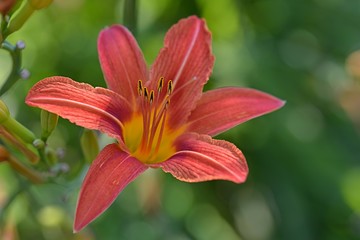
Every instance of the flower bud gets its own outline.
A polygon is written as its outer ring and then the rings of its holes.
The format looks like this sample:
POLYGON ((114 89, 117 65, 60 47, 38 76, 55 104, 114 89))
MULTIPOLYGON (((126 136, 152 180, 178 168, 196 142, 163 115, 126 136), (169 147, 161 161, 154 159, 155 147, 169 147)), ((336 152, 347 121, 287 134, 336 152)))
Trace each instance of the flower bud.
POLYGON ((14 12, 11 17, 7 27, 4 32, 4 36, 7 36, 16 31, 20 29, 23 25, 29 18, 33 13, 35 10, 27 1, 23 1, 21 5, 18 10, 14 12))
POLYGON ((20 77, 25 80, 29 78, 30 76, 31 75, 29 70, 25 69, 21 69, 19 73, 20 77))
POLYGON ((0 3, 0 13, 4 16, 8 13, 15 4, 16 2, 16 0, 1 0, 0 3))
POLYGON ((58 119, 58 115, 51 113, 45 110, 41 110, 41 130, 42 128, 41 138, 46 140, 51 134, 57 125, 58 119))
POLYGON ((8 119, 10 115, 9 110, 3 101, 0 98, 0 123, 2 123, 8 119))
POLYGON ((38 10, 46 7, 50 5, 53 1, 54 0, 28 0, 30 4, 34 9, 38 10))
POLYGON ((7 161, 9 157, 9 153, 6 149, 6 148, 0 145, 0 162, 7 161))
POLYGON ((94 131, 85 129, 82 135, 80 140, 83 153, 87 162, 90 163, 95 159, 99 152, 99 147, 97 139, 97 137, 94 131))
POLYGON ((29 130, 21 124, 18 121, 11 117, 8 109, 4 102, 0 99, 0 125, 6 128, 9 133, 10 131, 11 135, 15 135, 21 139, 26 143, 32 143, 35 139, 35 135, 29 130))
POLYGON ((35 139, 32 144, 36 149, 41 149, 45 147, 45 145, 44 141, 43 141, 40 139, 35 139))
POLYGON ((17 49, 21 50, 25 49, 26 45, 24 41, 19 40, 18 42, 17 40, 16 47, 17 49))

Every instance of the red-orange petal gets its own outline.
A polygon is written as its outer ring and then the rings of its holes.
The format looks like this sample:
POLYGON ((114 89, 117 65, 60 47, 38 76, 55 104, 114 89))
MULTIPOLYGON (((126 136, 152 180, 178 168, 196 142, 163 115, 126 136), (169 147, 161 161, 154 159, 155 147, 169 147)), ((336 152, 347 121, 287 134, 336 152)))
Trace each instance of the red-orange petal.
POLYGON ((126 99, 110 90, 102 88, 94 88, 87 84, 76 82, 68 78, 62 77, 51 77, 43 80, 34 85, 26 97, 26 103, 31 106, 39 107, 67 119, 80 126, 91 129, 99 130, 117 139, 122 142, 122 122, 128 119, 131 115, 131 108, 126 99))
POLYGON ((103 149, 91 165, 87 174, 84 180, 79 194, 74 223, 74 232, 78 232, 90 223, 102 213, 111 205, 122 190, 140 174, 145 171, 148 167, 139 161, 120 149, 118 145, 114 144, 110 144, 103 149))
POLYGON ((257 90, 245 88, 227 87, 208 91, 203 94, 196 107, 192 112, 188 120, 188 130, 202 134, 208 134, 213 136, 225 131, 239 124, 254 118, 276 110, 283 106, 285 102, 275 97, 257 90))
POLYGON ((161 167, 164 171, 169 173, 179 180, 187 182, 197 182, 213 180, 225 180, 232 181, 236 183, 240 183, 245 181, 248 173, 248 168, 245 158, 240 150, 233 144, 223 140, 215 140, 207 135, 201 135, 190 133, 181 137, 181 138, 177 144, 179 150, 170 159, 164 162, 152 166, 161 167))
POLYGON ((142 53, 133 35, 124 26, 118 25, 114 25, 101 31, 98 40, 98 49, 100 62, 108 88, 116 92, 126 98, 134 107, 137 91, 137 84, 138 80, 147 81, 147 67, 142 53))
MULTIPOLYGON (((165 37, 164 43, 164 47, 160 52, 150 72, 150 84, 152 89, 156 89, 158 79, 163 76, 166 80, 173 80, 173 92, 171 96, 170 103, 168 110, 169 114, 169 120, 171 127, 175 128, 184 123, 192 110, 195 106, 196 101, 200 98, 203 86, 207 81, 211 73, 214 62, 214 58, 211 51, 211 35, 207 28, 205 21, 194 16, 181 20, 169 29, 165 37)), ((164 90, 162 94, 167 93, 164 90)))

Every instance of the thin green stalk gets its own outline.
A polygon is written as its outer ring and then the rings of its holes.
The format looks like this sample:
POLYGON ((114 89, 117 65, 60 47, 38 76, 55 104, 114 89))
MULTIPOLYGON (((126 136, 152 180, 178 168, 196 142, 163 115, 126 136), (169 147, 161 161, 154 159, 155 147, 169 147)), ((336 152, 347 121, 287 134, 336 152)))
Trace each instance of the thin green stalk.
POLYGON ((10 89, 15 82, 21 77, 21 72, 22 56, 21 51, 22 49, 12 45, 8 42, 7 41, 3 41, 0 46, 3 49, 9 52, 12 60, 12 68, 10 73, 6 80, 4 85, 1 87, 0 91, 0 95, 3 95, 6 91, 10 89))

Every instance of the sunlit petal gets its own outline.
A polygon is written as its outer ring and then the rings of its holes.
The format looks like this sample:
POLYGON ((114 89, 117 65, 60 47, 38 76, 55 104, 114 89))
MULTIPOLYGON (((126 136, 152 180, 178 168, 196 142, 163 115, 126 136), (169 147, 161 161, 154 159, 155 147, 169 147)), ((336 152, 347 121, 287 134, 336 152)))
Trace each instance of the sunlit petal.
POLYGON ((131 114, 131 109, 126 99, 115 93, 109 90, 101 88, 94 88, 87 84, 76 82, 68 78, 62 77, 51 77, 38 82, 30 91, 26 99, 27 104, 41 108, 65 118, 78 125, 86 128, 100 130, 121 141, 122 137, 122 121, 127 120, 131 114))
POLYGON ((202 96, 193 112, 191 114, 188 120, 189 130, 202 134, 208 134, 213 136, 225 131, 239 124, 254 118, 276 110, 284 105, 284 101, 270 95, 254 89, 229 87, 227 88, 222 88, 205 92, 202 96))
POLYGON ((89 170, 84 180, 79 194, 75 217, 74 228, 74 232, 78 232, 92 221, 109 207, 124 188, 140 174, 148 168, 136 159, 132 157, 127 153, 122 151, 116 144, 112 144, 105 147, 91 165, 89 170))
POLYGON ((153 89, 156 89, 157 80, 162 76, 167 80, 173 80, 173 87, 174 91, 171 97, 171 102, 169 108, 169 118, 171 123, 171 127, 175 128, 184 122, 188 116, 190 112, 195 106, 195 102, 200 98, 203 86, 207 81, 211 73, 214 61, 214 58, 211 51, 211 35, 206 26, 204 21, 194 16, 181 20, 170 29, 166 35, 163 48, 157 58, 150 73, 150 78, 153 89))
POLYGON ((98 49, 101 66, 104 74, 105 79, 109 88, 125 97, 130 103, 135 104, 135 97, 137 93, 137 88, 136 88, 138 80, 147 80, 147 69, 145 61, 141 51, 133 35, 124 27, 120 25, 115 25, 101 31, 98 41, 98 49))
POLYGON ((212 180, 227 180, 240 183, 245 181, 248 173, 248 168, 245 158, 240 150, 234 145, 226 141, 220 140, 215 140, 206 135, 186 134, 178 141, 178 150, 176 154, 168 160, 159 164, 153 166, 157 167, 161 167, 164 171, 172 174, 176 178, 182 181, 189 182, 198 182, 212 180))

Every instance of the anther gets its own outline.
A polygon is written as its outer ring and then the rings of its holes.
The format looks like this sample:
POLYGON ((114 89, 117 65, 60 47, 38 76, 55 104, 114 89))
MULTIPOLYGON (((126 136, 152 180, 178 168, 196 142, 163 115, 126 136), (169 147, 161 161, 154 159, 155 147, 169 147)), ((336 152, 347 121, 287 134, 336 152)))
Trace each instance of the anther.
POLYGON ((164 82, 164 77, 161 77, 158 82, 158 91, 159 93, 162 89, 164 82))
POLYGON ((144 99, 147 101, 149 97, 148 91, 146 87, 144 87, 144 99))
POLYGON ((138 92, 139 96, 142 96, 143 90, 142 81, 140 80, 138 80, 138 92))
POLYGON ((170 95, 171 94, 173 89, 172 84, 173 86, 172 81, 173 80, 169 80, 168 83, 168 95, 170 95))
POLYGON ((151 105, 152 101, 153 103, 154 97, 154 91, 152 90, 151 89, 149 101, 151 105))

